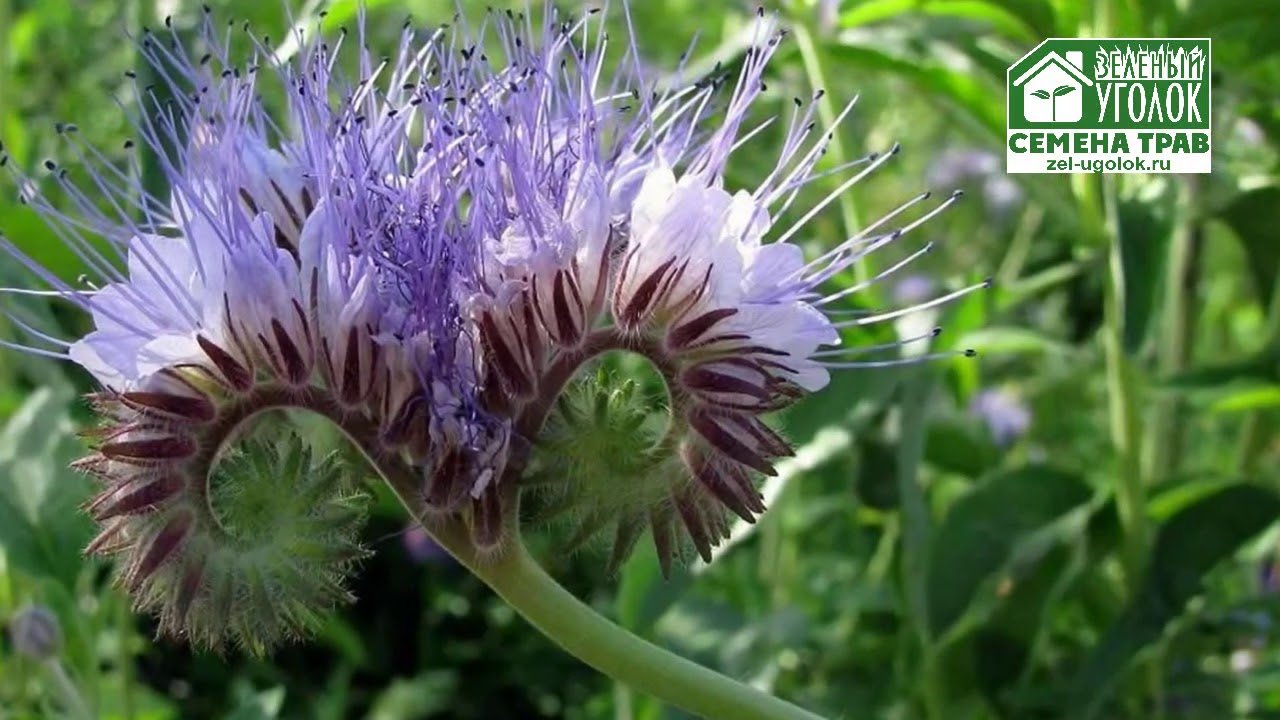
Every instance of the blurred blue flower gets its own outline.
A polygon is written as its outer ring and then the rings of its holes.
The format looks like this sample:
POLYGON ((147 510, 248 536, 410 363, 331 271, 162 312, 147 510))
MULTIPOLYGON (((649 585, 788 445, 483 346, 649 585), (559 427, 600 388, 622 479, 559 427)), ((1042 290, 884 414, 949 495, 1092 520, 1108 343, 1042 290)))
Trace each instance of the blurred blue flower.
POLYGON ((988 389, 980 392, 971 400, 969 407, 969 414, 983 421, 986 425, 996 445, 1000 447, 1007 447, 1027 432, 1030 427, 1032 419, 1030 411, 1019 396, 1005 389, 988 389))
POLYGON ((938 188, 949 189, 957 187, 978 189, 988 209, 997 214, 1004 214, 1016 208, 1022 201, 1024 193, 1020 185, 1004 172, 1003 164, 999 156, 987 150, 975 148, 944 150, 934 161, 926 175, 931 185, 938 188))
POLYGON ((430 564, 435 565, 452 563, 452 556, 441 546, 420 525, 411 524, 402 535, 402 542, 407 554, 414 563, 419 565, 430 564))
POLYGON ((57 617, 53 612, 43 606, 29 606, 19 610, 11 619, 9 625, 10 638, 14 648, 18 653, 34 660, 44 660, 57 654, 62 644, 62 634, 57 617))
POLYGON ((920 274, 912 274, 903 278, 894 285, 892 291, 892 297, 896 304, 907 306, 922 303, 933 297, 938 289, 938 285, 932 277, 920 274))

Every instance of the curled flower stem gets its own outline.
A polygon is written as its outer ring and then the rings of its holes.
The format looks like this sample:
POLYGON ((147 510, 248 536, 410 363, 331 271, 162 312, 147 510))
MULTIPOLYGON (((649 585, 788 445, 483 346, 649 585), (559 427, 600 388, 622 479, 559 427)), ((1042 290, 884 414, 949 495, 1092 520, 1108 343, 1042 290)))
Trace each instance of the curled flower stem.
MULTIPOLYGON (((525 619, 564 650, 613 679, 697 715, 714 720, 820 720, 817 715, 703 667, 643 639, 608 620, 564 589, 534 560, 518 537, 514 537, 498 558, 479 557, 461 520, 455 517, 436 519, 414 514, 435 540, 498 594, 525 619)), ((378 470, 411 512, 418 485, 417 475, 394 463, 378 463, 378 470)))
MULTIPOLYGON (((378 441, 377 428, 363 418, 345 413, 323 391, 268 392, 246 404, 245 411, 226 421, 228 437, 233 428, 264 409, 275 407, 302 408, 328 418, 353 442, 424 529, 444 548, 499 595, 537 629, 570 654, 617 681, 700 716, 716 720, 820 720, 817 715, 692 662, 639 637, 607 619, 568 592, 540 567, 514 532, 498 555, 478 551, 462 515, 431 516, 420 512, 421 475, 398 456, 384 451, 378 441)), ((662 355, 643 340, 606 329, 593 334, 584 346, 554 363, 542 395, 552 399, 521 416, 536 433, 556 397, 583 362, 609 350, 629 350, 645 354, 666 376, 672 368, 662 367, 662 355)))

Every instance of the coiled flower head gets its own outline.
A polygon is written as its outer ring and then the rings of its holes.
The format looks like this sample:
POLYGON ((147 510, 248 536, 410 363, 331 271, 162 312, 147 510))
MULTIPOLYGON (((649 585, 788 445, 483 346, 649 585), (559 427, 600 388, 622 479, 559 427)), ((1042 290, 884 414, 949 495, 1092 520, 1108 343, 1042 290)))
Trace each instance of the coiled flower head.
POLYGON ((36 193, 28 199, 99 280, 86 288, 70 286, 10 246, 6 248, 54 293, 92 315, 95 330, 72 343, 11 317, 31 337, 23 349, 77 362, 101 382, 93 454, 79 465, 103 483, 88 509, 103 526, 90 550, 120 555, 119 576, 141 607, 159 612, 163 629, 214 646, 232 642, 256 651, 305 629, 323 607, 345 599, 342 577, 362 552, 355 541, 361 514, 330 460, 317 460, 284 432, 253 433, 248 424, 268 409, 302 408, 332 419, 374 462, 412 468, 421 479, 411 498, 428 517, 464 518, 480 561, 511 539, 522 476, 564 475, 547 495, 573 509, 579 538, 611 530, 615 564, 648 527, 665 570, 688 544, 708 561, 734 515, 752 523, 765 508, 756 482, 792 449, 762 418, 825 386, 829 371, 901 362, 855 359, 873 348, 841 347, 841 331, 952 301, 982 284, 883 313, 840 309, 843 300, 896 272, 930 249, 926 243, 874 277, 828 292, 827 283, 872 253, 901 241, 956 200, 955 194, 925 210, 923 193, 813 258, 793 242, 820 211, 895 154, 874 154, 836 170, 851 175, 785 230, 773 225, 811 183, 830 173, 817 167, 832 136, 815 132, 815 102, 797 102, 772 172, 754 188, 728 189, 724 167, 764 126, 743 131, 781 37, 763 15, 739 71, 661 90, 642 71, 634 41, 617 69, 606 63, 604 24, 589 14, 564 21, 548 8, 539 24, 516 13, 491 13, 478 35, 461 21, 423 38, 407 26, 395 57, 376 60, 360 37, 358 82, 346 83, 334 70, 341 44, 307 43, 294 61, 280 64, 260 43, 249 64, 238 64, 206 13, 200 56, 186 54, 173 31, 141 38, 142 53, 171 90, 164 102, 147 88, 135 128, 171 189, 162 199, 65 128, 79 168, 46 167, 74 209, 67 213, 36 193), (642 354, 667 386, 667 419, 656 427, 636 389, 597 383, 556 402, 585 363, 610 350, 642 354), (287 100, 284 118, 271 115, 260 96, 263 84, 278 84, 287 100), (570 456, 624 454, 621 463, 570 456))
MULTIPOLYGON (((118 575, 139 606, 159 613, 163 630, 215 647, 229 641, 256 651, 302 631, 328 606, 348 598, 341 582, 361 552, 355 541, 362 519, 353 492, 329 460, 316 460, 283 431, 248 440, 257 415, 274 408, 301 408, 325 415, 348 432, 368 456, 403 458, 428 479, 445 472, 471 485, 503 464, 505 426, 480 408, 480 367, 459 303, 474 284, 477 256, 444 229, 459 200, 449 183, 458 162, 443 139, 446 131, 431 112, 420 112, 428 54, 406 28, 401 58, 382 85, 375 81, 383 66, 363 48, 357 58, 366 76, 353 85, 332 74, 339 48, 310 43, 292 63, 280 64, 251 36, 256 49, 247 63, 237 63, 206 9, 198 54, 185 52, 175 30, 142 35, 139 48, 168 92, 136 86, 144 105, 134 121, 143 148, 163 171, 170 197, 158 199, 141 181, 140 167, 120 168, 77 138, 72 125, 60 127, 77 162, 65 169, 49 160, 47 178, 74 207, 66 213, 37 192, 23 195, 99 280, 84 287, 70 286, 6 242, 5 248, 58 296, 89 313, 95 329, 70 343, 6 314, 29 335, 28 351, 73 361, 92 373, 103 389, 92 398, 103 424, 89 433, 95 451, 77 465, 102 483, 88 510, 102 527, 88 551, 119 556, 118 575), (287 101, 284 118, 268 114, 261 87, 282 87, 287 101), (440 136, 439 151, 423 153, 417 139, 440 136)), ((8 164, 24 189, 40 185, 8 164)), ((492 521, 477 536, 496 543, 492 521)))
POLYGON ((543 448, 534 466, 567 467, 551 457, 564 452, 566 425, 556 419, 544 426, 555 399, 578 366, 603 351, 622 350, 644 354, 668 385, 670 424, 650 442, 632 438, 641 470, 625 473, 625 460, 598 479, 567 470, 565 484, 578 488, 578 508, 563 489, 551 494, 583 521, 577 535, 601 526, 614 528, 614 558, 623 557, 641 530, 649 525, 664 567, 680 552, 682 535, 706 561, 728 531, 727 512, 751 522, 765 509, 755 478, 774 473, 774 460, 791 453, 790 445, 761 418, 826 385, 830 370, 880 366, 900 361, 858 360, 859 354, 888 348, 841 348, 841 330, 884 322, 916 310, 946 303, 982 287, 982 283, 894 310, 851 314, 840 302, 897 272, 931 248, 925 243, 881 274, 831 292, 826 284, 878 250, 900 242, 959 198, 958 192, 928 208, 929 193, 917 196, 816 257, 806 258, 797 240, 815 215, 897 153, 895 147, 841 167, 847 178, 788 228, 775 230, 773 218, 787 210, 806 186, 830 172, 817 170, 835 129, 816 133, 815 102, 798 101, 778 153, 775 170, 753 189, 729 190, 724 167, 767 124, 742 130, 764 88, 765 69, 783 37, 761 12, 753 42, 735 76, 720 74, 659 92, 640 70, 634 46, 617 69, 605 63, 603 25, 586 16, 561 22, 553 15, 536 31, 520 15, 489 18, 504 55, 481 67, 483 92, 469 97, 462 114, 486 130, 473 137, 469 229, 485 249, 483 281, 471 304, 488 369, 502 385, 518 437, 543 448), (722 113, 711 110, 717 99, 725 99, 722 113), (589 486, 597 483, 614 491, 598 493, 589 486))

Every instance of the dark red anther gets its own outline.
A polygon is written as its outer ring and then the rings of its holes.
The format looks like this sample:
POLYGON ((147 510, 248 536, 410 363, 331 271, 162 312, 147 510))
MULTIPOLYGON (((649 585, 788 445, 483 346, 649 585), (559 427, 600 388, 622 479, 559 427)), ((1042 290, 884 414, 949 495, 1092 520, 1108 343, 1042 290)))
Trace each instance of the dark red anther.
POLYGON ((674 498, 674 505, 697 551, 704 562, 710 563, 712 559, 712 548, 716 544, 716 540, 712 538, 707 525, 703 510, 699 507, 692 493, 687 490, 674 498))
POLYGON ((723 455, 765 475, 775 475, 779 472, 753 448, 749 446, 722 424, 728 419, 705 413, 689 413, 689 424, 717 450, 721 451, 723 455))
POLYGON ((659 291, 659 287, 663 284, 676 260, 674 256, 660 265, 641 282, 627 304, 619 314, 618 320, 627 327, 635 327, 646 317, 659 291))
POLYGON ((360 362, 360 335, 358 329, 352 327, 348 333, 341 377, 340 399, 345 404, 349 406, 357 404, 363 400, 365 394, 362 380, 360 362))

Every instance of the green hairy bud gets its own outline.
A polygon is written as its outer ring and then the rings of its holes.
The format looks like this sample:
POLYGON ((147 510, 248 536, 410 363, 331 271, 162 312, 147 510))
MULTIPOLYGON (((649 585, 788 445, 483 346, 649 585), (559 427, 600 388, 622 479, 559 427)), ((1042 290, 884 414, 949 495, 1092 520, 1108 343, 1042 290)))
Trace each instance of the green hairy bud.
POLYGON ((540 518, 569 527, 571 551, 596 542, 610 545, 610 570, 625 560, 639 535, 655 518, 671 514, 670 496, 673 477, 680 477, 668 443, 670 415, 662 400, 645 393, 639 383, 600 370, 573 383, 560 397, 537 442, 525 484, 538 491, 535 502, 540 518))
MULTIPOLYGON (((76 465, 99 480, 100 492, 86 507, 103 528, 88 552, 120 556, 115 573, 138 609, 157 614, 161 632, 218 650, 230 645, 263 655, 280 642, 306 635, 334 605, 352 600, 343 583, 364 552, 357 539, 364 523, 363 496, 343 478, 355 475, 332 454, 317 458, 305 442, 286 427, 287 421, 276 408, 305 401, 309 396, 264 385, 257 394, 234 399, 204 389, 180 374, 170 373, 165 392, 102 394, 94 399, 107 422, 95 432, 95 452, 76 465)), ((316 399, 316 408, 330 407, 316 399)))

